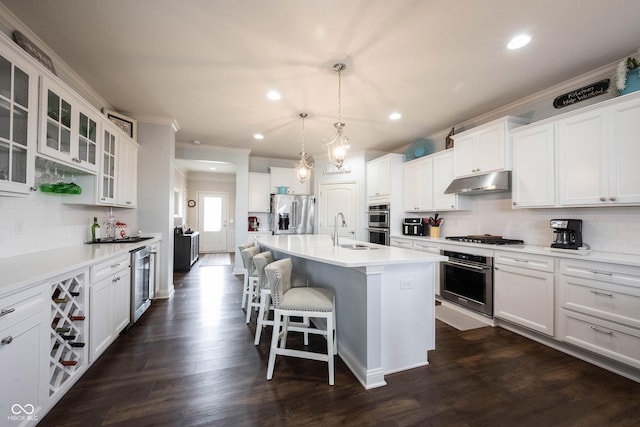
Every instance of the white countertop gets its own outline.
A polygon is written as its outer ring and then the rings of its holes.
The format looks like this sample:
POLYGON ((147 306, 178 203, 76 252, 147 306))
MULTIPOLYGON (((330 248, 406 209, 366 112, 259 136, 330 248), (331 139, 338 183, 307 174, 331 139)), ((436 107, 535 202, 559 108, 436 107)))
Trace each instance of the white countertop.
POLYGON ((615 253, 595 251, 559 250, 553 250, 549 247, 545 246, 526 245, 492 245, 476 243, 460 242, 448 240, 444 237, 436 238, 432 238, 425 236, 395 235, 391 237, 405 239, 414 241, 429 242, 441 245, 451 245, 457 247, 458 251, 464 248, 478 248, 485 250, 525 253, 530 254, 550 256, 560 258, 564 258, 595 262, 602 262, 635 267, 640 267, 640 255, 615 253))
POLYGON ((94 264, 122 254, 126 254, 135 249, 161 241, 158 235, 153 237, 154 238, 134 243, 83 244, 49 250, 0 259, 0 297, 17 290, 74 270, 84 268, 94 264))
POLYGON ((342 267, 356 267, 379 266, 398 264, 409 264, 427 262, 437 262, 446 260, 446 257, 435 254, 357 241, 351 239, 340 237, 339 244, 349 244, 356 243, 365 245, 376 249, 364 250, 357 250, 334 246, 330 236, 326 235, 258 235, 253 237, 261 244, 274 250, 296 256, 342 267))

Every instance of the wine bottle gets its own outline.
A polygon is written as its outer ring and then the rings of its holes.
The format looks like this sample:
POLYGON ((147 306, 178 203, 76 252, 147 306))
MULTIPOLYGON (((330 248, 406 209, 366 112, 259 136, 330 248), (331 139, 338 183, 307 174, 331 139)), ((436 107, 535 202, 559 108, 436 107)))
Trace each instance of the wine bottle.
POLYGON ((60 363, 64 366, 73 366, 77 365, 78 362, 77 361, 69 360, 62 360, 61 358, 60 363))
POLYGON ((63 304, 67 302, 68 302, 67 298, 53 298, 53 301, 58 304, 63 304))
POLYGON ((69 327, 58 327, 55 329, 57 333, 65 333, 70 332, 71 328, 69 327))
POLYGON ((71 317, 70 315, 70 320, 73 321, 81 321, 85 320, 85 316, 81 315, 72 315, 71 317))
POLYGON ((60 334, 61 338, 68 341, 76 339, 76 335, 70 334, 60 334))
POLYGON ((71 291, 68 293, 72 296, 76 297, 80 295, 80 292, 78 291, 71 291))
POLYGON ((92 242, 99 242, 100 240, 100 225, 98 224, 97 217, 94 217, 94 221, 91 227, 91 236, 92 242))
POLYGON ((68 344, 72 347, 76 347, 81 348, 85 346, 85 343, 81 342, 72 342, 68 344))

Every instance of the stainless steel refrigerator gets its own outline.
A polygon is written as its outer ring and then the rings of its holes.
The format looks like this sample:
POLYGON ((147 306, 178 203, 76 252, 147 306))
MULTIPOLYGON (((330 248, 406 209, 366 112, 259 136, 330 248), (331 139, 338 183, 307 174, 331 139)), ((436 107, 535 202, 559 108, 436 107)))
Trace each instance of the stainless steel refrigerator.
POLYGON ((273 234, 312 234, 315 206, 315 197, 307 195, 290 195, 272 194, 270 205, 270 226, 273 234))

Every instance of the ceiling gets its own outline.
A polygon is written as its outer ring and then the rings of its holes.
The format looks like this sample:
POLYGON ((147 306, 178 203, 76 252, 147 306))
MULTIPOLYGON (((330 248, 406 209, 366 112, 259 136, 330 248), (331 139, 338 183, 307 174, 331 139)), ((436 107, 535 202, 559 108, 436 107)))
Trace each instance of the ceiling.
POLYGON ((415 140, 447 129, 454 125, 634 53, 640 45, 640 8, 636 0, 465 0, 447 1, 425 0, 85 0, 1 0, 4 4, 116 110, 136 115, 170 117, 180 124, 177 141, 252 149, 251 156, 295 159, 301 148, 302 125, 299 112, 307 112, 304 139, 307 153, 325 153, 324 144, 333 137, 338 111, 338 75, 331 67, 339 61, 347 66, 341 77, 341 114, 353 150, 393 151, 415 140), (531 44, 519 50, 506 50, 505 45, 513 35, 525 32, 532 36, 531 44), (269 101, 265 94, 273 88, 283 94, 280 101, 269 101), (397 110, 403 117, 391 122, 387 116, 397 110), (254 140, 253 133, 263 133, 264 140, 254 140))

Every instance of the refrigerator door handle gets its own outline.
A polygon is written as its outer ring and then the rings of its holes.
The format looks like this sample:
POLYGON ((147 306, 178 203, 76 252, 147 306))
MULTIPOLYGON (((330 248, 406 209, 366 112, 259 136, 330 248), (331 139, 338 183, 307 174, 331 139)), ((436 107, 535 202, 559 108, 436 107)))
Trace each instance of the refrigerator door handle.
POLYGON ((297 216, 298 212, 297 205, 298 205, 297 201, 292 201, 291 213, 292 217, 291 222, 292 220, 291 228, 296 229, 298 225, 297 216))

